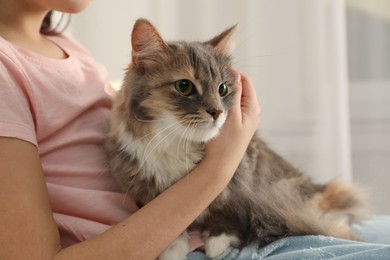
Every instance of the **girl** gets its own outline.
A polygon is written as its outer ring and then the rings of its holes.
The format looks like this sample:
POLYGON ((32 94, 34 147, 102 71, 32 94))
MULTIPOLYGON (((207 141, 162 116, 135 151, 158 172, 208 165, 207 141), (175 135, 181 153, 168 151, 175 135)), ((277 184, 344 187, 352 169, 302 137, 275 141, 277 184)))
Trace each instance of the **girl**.
POLYGON ((231 112, 223 133, 208 146, 205 159, 184 181, 179 182, 146 206, 134 213, 136 207, 132 201, 116 191, 116 187, 107 171, 103 145, 108 124, 111 101, 103 89, 108 85, 107 72, 80 45, 63 35, 48 35, 42 23, 50 10, 71 13, 80 12, 89 4, 90 0, 0 0, 0 179, 0 203, 1 207, 0 222, 0 259, 154 259, 200 214, 225 187, 235 171, 258 124, 260 111, 250 79, 237 73, 236 91, 242 92, 241 98, 231 112), (225 143, 225 137, 232 140, 225 143), (219 162, 224 157, 224 163, 219 162))

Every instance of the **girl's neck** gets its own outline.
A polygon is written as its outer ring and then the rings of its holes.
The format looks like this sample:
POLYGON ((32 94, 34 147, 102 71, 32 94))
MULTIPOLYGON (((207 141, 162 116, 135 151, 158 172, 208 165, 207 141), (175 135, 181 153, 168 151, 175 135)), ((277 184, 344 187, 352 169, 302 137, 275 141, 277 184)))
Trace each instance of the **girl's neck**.
POLYGON ((4 38, 11 41, 20 39, 29 38, 32 40, 40 38, 40 30, 41 24, 46 14, 49 10, 36 6, 26 6, 26 2, 25 4, 24 1, 18 1, 0 0, 0 35, 4 38))
MULTIPOLYGON (((6 7, 0 9, 0 36, 6 40, 18 46, 25 48, 42 55, 45 56, 58 59, 63 59, 67 57, 64 51, 55 44, 40 33, 41 24, 48 10, 32 11, 26 11, 26 8, 20 8, 16 5, 10 5, 6 0, 6 7)), ((0 0, 0 5, 2 1, 0 0)))

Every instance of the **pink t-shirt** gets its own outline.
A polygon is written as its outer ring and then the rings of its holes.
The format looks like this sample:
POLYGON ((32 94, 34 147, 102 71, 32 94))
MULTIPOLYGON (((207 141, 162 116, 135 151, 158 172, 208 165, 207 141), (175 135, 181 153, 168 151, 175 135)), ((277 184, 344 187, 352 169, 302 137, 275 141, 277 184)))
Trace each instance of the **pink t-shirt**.
POLYGON ((107 170, 103 145, 108 127, 111 102, 110 97, 103 91, 109 79, 106 70, 75 42, 65 37, 47 37, 62 48, 70 57, 60 60, 45 57, 23 48, 15 46, 0 37, 0 136, 14 137, 30 142, 38 147, 55 220, 59 228, 64 246, 86 239, 99 233, 126 217, 137 208, 131 200, 116 191, 116 187, 107 170))
MULTIPOLYGON (((111 98, 104 90, 108 83, 108 74, 104 67, 93 59, 90 54, 75 41, 64 36, 51 36, 47 38, 64 50, 68 57, 62 60, 49 58, 12 44, 0 37, 0 136, 18 138, 29 142, 37 146, 41 159, 54 217, 60 231, 63 246, 67 246, 89 238, 102 232, 138 209, 132 199, 119 192, 107 168, 107 162, 103 146, 109 126, 111 98)), ((193 241, 191 248, 197 247, 197 243, 193 241)))

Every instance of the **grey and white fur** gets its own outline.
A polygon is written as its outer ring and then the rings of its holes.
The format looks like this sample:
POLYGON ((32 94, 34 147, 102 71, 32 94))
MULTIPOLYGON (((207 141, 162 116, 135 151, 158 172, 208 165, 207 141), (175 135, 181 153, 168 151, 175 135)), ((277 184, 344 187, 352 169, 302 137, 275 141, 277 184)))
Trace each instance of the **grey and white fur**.
MULTIPOLYGON (((132 61, 128 68, 120 91, 115 95, 111 128, 107 144, 107 148, 111 170, 123 190, 132 196, 141 207, 150 201, 170 186, 185 176, 202 160, 206 143, 218 135, 234 102, 234 79, 231 72, 231 52, 230 43, 235 27, 230 28, 207 42, 165 42, 150 22, 141 18, 135 24, 132 33, 132 61)), ((350 239, 355 239, 350 232, 350 224, 359 219, 364 209, 359 189, 340 181, 334 181, 327 184, 315 184, 291 164, 273 151, 256 134, 250 143, 246 153, 228 186, 193 223, 202 228, 206 254, 213 259, 230 246, 239 248, 255 241, 261 245, 266 245, 282 237, 297 235, 322 235, 350 239)), ((188 251, 187 235, 185 231, 160 257, 160 259, 184 259, 188 251)))

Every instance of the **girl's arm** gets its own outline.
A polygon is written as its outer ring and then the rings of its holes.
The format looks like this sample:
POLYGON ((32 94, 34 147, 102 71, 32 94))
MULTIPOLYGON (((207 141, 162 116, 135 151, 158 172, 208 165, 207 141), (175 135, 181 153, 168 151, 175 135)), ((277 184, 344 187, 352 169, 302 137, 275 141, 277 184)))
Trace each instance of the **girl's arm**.
POLYGON ((36 147, 31 143, 17 139, 0 137, 0 206, 1 210, 0 217, 0 259, 52 259, 59 250, 60 240, 58 230, 52 215, 49 200, 39 156, 36 147))
POLYGON ((241 99, 237 99, 237 104, 231 111, 221 135, 208 145, 205 158, 191 173, 128 218, 98 236, 62 250, 58 231, 52 215, 38 153, 34 145, 20 140, 0 137, 0 203, 2 210, 0 217, 1 230, 0 235, 0 259, 133 259, 155 259, 215 198, 227 185, 235 171, 258 124, 260 111, 251 82, 245 75, 236 84, 241 99))

